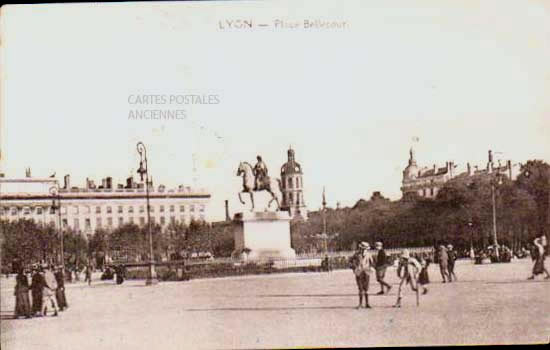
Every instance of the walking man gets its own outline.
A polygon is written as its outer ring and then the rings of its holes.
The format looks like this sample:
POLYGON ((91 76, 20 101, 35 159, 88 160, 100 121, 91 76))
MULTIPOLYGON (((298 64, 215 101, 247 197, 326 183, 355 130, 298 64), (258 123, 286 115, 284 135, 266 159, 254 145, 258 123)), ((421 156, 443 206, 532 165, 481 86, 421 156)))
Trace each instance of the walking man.
POLYGON ((376 270, 376 278, 380 285, 381 289, 376 295, 384 295, 384 287, 388 288, 387 289, 386 293, 389 293, 391 286, 386 282, 384 280, 386 270, 389 265, 389 260, 383 247, 382 242, 376 242, 375 247, 378 252, 376 258, 376 262, 375 266, 376 270))
POLYGON ((447 253, 448 257, 448 272, 449 282, 452 282, 454 276, 454 280, 457 281, 457 278, 455 272, 454 274, 455 262, 457 259, 457 255, 456 251, 453 250, 453 247, 450 243, 447 247, 448 251, 447 253))
POLYGON ((89 287, 90 286, 92 281, 92 268, 90 264, 89 263, 86 267, 85 272, 85 282, 88 282, 89 287))
POLYGON ((350 261, 350 266, 353 270, 355 275, 356 281, 358 287, 359 303, 357 309, 362 308, 363 295, 365 300, 365 308, 371 308, 368 301, 368 289, 370 277, 370 271, 373 267, 373 263, 372 258, 369 252, 370 246, 367 242, 361 242, 358 246, 358 250, 352 257, 350 261))
POLYGON ((446 248, 442 245, 440 245, 438 253, 439 264, 440 268, 441 275, 444 283, 448 280, 450 281, 450 278, 448 272, 448 256, 446 248))
POLYGON ((58 316, 58 307, 57 302, 55 297, 55 293, 57 289, 57 282, 54 275, 49 267, 45 264, 44 271, 44 286, 42 294, 43 294, 42 305, 42 311, 41 309, 42 316, 46 316, 47 312, 48 302, 50 302, 54 310, 54 316, 58 316))

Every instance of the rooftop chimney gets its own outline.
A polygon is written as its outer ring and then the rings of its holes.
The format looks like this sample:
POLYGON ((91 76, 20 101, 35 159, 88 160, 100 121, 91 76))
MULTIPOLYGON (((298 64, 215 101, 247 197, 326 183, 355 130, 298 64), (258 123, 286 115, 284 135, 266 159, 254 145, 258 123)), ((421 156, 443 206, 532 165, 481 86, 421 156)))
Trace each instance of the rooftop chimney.
POLYGON ((470 177, 471 174, 471 166, 469 162, 467 164, 467 172, 470 177))
POLYGON ((64 176, 64 189, 69 190, 70 190, 70 175, 68 174, 64 176))
POLYGON ((25 171, 25 176, 28 178, 32 177, 31 176, 31 168, 26 168, 25 171))
POLYGON ((134 188, 134 185, 133 176, 131 176, 126 179, 126 188, 130 189, 134 188))
POLYGON ((228 204, 228 200, 225 200, 225 214, 226 218, 225 219, 226 221, 230 221, 231 220, 230 218, 228 204))
POLYGON ((107 189, 111 189, 113 188, 112 185, 112 177, 108 177, 104 180, 106 180, 106 187, 107 189))

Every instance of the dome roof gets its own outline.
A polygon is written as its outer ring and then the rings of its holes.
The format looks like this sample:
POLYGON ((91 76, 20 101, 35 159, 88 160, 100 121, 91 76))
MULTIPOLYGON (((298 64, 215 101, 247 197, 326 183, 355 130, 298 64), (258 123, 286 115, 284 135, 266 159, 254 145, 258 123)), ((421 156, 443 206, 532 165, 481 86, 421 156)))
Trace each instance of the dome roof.
POLYGON ((295 161, 294 156, 294 151, 291 147, 287 152, 288 156, 288 160, 281 168, 281 175, 283 175, 302 174, 302 169, 300 164, 295 161))
POLYGON ((416 161, 414 157, 414 151, 411 147, 410 152, 410 156, 408 164, 408 166, 404 169, 403 174, 404 178, 416 178, 419 170, 417 166, 416 161))
POLYGON ((416 178, 418 173, 418 168, 415 163, 414 165, 411 165, 407 166, 403 172, 404 177, 407 178, 416 178))

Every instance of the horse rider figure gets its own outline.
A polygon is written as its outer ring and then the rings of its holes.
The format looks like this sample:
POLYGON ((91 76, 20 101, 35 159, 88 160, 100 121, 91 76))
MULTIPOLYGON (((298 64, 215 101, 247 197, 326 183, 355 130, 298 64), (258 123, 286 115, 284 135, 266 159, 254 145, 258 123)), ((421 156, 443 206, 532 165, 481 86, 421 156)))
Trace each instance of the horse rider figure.
POLYGON ((261 189, 261 185, 265 180, 268 174, 268 170, 267 167, 260 156, 258 154, 257 158, 257 162, 254 168, 255 184, 254 191, 258 191, 261 189))

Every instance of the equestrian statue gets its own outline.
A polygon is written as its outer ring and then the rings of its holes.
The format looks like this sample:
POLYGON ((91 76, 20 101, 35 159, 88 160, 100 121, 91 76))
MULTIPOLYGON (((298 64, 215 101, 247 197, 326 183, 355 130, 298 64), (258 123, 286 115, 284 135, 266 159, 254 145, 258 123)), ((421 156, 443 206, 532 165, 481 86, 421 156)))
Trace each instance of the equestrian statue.
POLYGON ((272 179, 268 175, 268 171, 267 167, 260 156, 257 156, 257 164, 253 167, 249 162, 240 162, 237 172, 237 176, 242 176, 243 180, 243 190, 238 193, 239 199, 242 204, 245 204, 241 197, 241 193, 249 193, 251 200, 251 211, 254 211, 254 199, 253 192, 263 191, 264 190, 268 192, 272 197, 267 206, 270 207, 272 202, 276 200, 277 206, 277 211, 281 210, 278 198, 274 192, 277 188, 281 193, 281 180, 277 178, 272 179))

